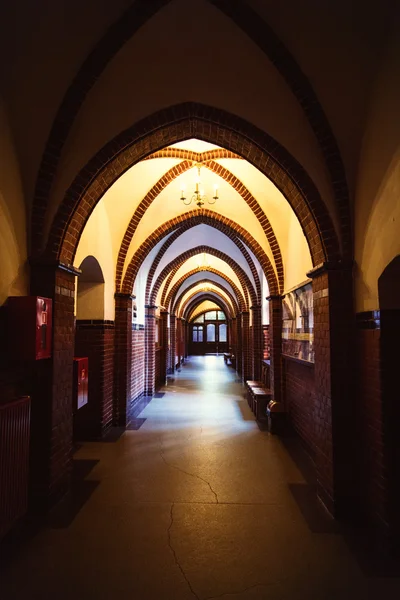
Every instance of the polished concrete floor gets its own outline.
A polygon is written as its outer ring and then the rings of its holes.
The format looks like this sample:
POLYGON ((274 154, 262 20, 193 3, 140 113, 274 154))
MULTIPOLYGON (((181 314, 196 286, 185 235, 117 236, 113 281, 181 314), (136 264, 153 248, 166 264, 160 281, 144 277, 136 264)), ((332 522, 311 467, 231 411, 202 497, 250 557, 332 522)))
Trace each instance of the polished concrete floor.
POLYGON ((77 478, 73 497, 56 511, 47 522, 22 540, 11 540, 3 550, 0 599, 69 600, 75 599, 198 600, 337 600, 379 598, 388 600, 400 598, 400 579, 392 573, 383 573, 367 566, 341 529, 319 510, 307 472, 307 462, 293 440, 283 441, 263 430, 255 422, 244 398, 244 388, 220 356, 192 357, 135 419, 132 429, 101 443, 84 443, 74 455, 77 478))

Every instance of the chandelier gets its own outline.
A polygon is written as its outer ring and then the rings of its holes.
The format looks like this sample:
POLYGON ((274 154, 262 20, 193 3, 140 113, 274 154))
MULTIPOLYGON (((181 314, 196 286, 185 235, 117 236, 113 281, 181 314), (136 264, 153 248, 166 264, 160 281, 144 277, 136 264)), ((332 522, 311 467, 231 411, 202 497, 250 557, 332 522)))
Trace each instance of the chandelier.
POLYGON ((181 195, 180 200, 186 205, 190 205, 193 201, 200 209, 206 202, 209 204, 214 204, 218 199, 218 186, 216 183, 214 186, 214 195, 210 198, 205 194, 203 189, 200 188, 201 183, 200 172, 201 164, 197 163, 196 165, 198 172, 195 183, 195 188, 194 192, 190 198, 185 196, 185 186, 183 183, 181 186, 181 195))

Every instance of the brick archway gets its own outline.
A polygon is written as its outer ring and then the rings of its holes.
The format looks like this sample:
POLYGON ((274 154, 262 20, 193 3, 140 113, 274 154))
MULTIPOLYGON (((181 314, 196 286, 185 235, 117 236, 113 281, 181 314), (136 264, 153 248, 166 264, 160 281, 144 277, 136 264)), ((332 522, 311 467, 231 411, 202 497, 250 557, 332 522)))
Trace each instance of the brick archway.
POLYGON ((193 275, 203 271, 215 274, 226 280, 235 292, 238 299, 239 306, 241 310, 248 310, 248 304, 245 299, 240 290, 230 278, 221 272, 213 268, 209 267, 206 269, 195 269, 188 272, 177 281, 172 288, 167 297, 165 301, 165 305, 161 300, 161 304, 166 307, 167 311, 169 306, 174 304, 176 297, 177 292, 184 281, 193 275))
POLYGON ((236 223, 224 217, 213 211, 206 209, 200 209, 186 212, 184 214, 174 218, 158 227, 143 243, 137 250, 133 256, 127 269, 123 283, 122 289, 123 293, 131 293, 136 276, 143 261, 148 254, 161 239, 177 228, 177 226, 185 226, 189 229, 200 224, 206 224, 220 231, 233 240, 237 237, 243 242, 247 244, 259 262, 268 282, 270 293, 274 294, 278 293, 278 285, 275 273, 267 255, 258 243, 248 232, 236 223))
POLYGON ((197 306, 205 300, 213 301, 222 311, 226 313, 227 319, 231 319, 235 316, 231 314, 223 302, 218 298, 209 296, 199 299, 194 299, 185 309, 185 313, 182 318, 186 320, 189 323, 197 306))
MULTIPOLYGON (((154 304, 159 290, 166 277, 175 275, 184 262, 192 257, 202 253, 207 253, 219 258, 228 264, 236 274, 242 286, 243 290, 248 289, 253 304, 257 304, 257 297, 249 278, 243 269, 230 257, 224 253, 209 246, 203 245, 189 249, 178 256, 163 269, 156 281, 150 296, 150 304, 154 304)), ((167 293, 167 289, 164 289, 161 299, 161 304, 164 305, 165 297, 167 293)), ((208 269, 200 269, 204 270, 208 269)))
POLYGON ((209 293, 202 294, 201 299, 196 297, 198 292, 194 293, 188 298, 180 309, 180 313, 178 317, 188 320, 187 317, 191 308, 191 301, 194 305, 198 305, 198 301, 202 302, 205 300, 209 300, 214 302, 218 304, 216 296, 221 304, 225 307, 224 310, 228 315, 229 313, 229 318, 234 318, 235 316, 231 308, 226 302, 224 298, 216 291, 214 291, 214 295, 209 293))
MULTIPOLYGON (((183 298, 190 290, 194 288, 200 284, 200 282, 194 282, 183 291, 176 300, 172 308, 172 314, 180 313, 178 316, 182 316, 182 313, 187 303, 193 296, 191 296, 181 305, 183 298)), ((202 283, 209 283, 213 285, 226 294, 231 302, 235 314, 239 314, 239 306, 238 302, 234 297, 229 290, 225 289, 225 288, 221 283, 213 281, 209 279, 204 279, 202 283)), ((218 290, 211 290, 210 293, 219 294, 218 290)), ((194 294, 197 294, 203 290, 199 290, 194 294)))
MULTIPOLYGON (((160 249, 151 266, 149 272, 147 279, 145 296, 146 300, 146 304, 148 304, 151 291, 151 288, 154 275, 161 260, 165 253, 172 244, 175 241, 186 231, 190 228, 190 224, 186 224, 185 226, 180 227, 171 234, 160 249)), ((244 245, 237 237, 231 241, 237 246, 244 257, 251 271, 255 285, 257 297, 261 298, 261 285, 259 276, 257 270, 251 257, 244 245)))
POLYGON ((244 157, 272 181, 287 199, 299 220, 309 246, 313 264, 318 265, 329 259, 337 261, 340 257, 338 240, 328 212, 313 182, 301 166, 278 142, 262 131, 240 118, 221 110, 193 103, 187 103, 158 112, 125 131, 100 150, 78 175, 68 190, 53 221, 45 253, 48 258, 56 258, 67 264, 72 264, 82 231, 93 209, 110 186, 130 167, 161 147, 193 137, 213 143, 217 143, 244 157))
MULTIPOLYGON (((130 38, 170 0, 155 0, 151 3, 144 0, 137 0, 105 33, 84 61, 66 92, 52 125, 39 168, 33 203, 31 223, 31 253, 39 256, 44 245, 44 226, 51 189, 54 182, 63 148, 76 117, 87 95, 110 61, 130 38)), ((260 49, 269 58, 288 85, 302 108, 314 132, 329 171, 339 211, 341 224, 341 234, 345 257, 352 257, 352 244, 350 222, 349 194, 345 172, 339 149, 328 120, 310 82, 292 55, 268 24, 243 0, 238 0, 234 3, 224 0, 208 0, 235 23, 260 49)), ((294 162, 280 146, 276 145, 277 154, 275 158, 278 165, 286 165, 294 180, 298 182, 308 203, 316 201, 316 205, 310 208, 317 224, 317 231, 325 251, 325 259, 335 259, 331 252, 339 252, 333 229, 327 235, 325 226, 333 227, 329 220, 321 223, 326 211, 318 205, 320 201, 311 186, 309 194, 301 182, 304 174, 300 166, 294 162), (296 179, 295 170, 301 176, 296 179)), ((109 144, 98 153, 96 160, 83 169, 78 178, 83 190, 96 177, 98 166, 103 165, 114 155, 109 144)), ((76 181, 69 191, 63 208, 53 224, 62 228, 62 237, 69 233, 66 229, 73 214, 77 210, 76 181)), ((57 235, 51 235, 49 240, 51 253, 64 260, 57 235)), ((165 114, 169 111, 161 111, 154 121, 153 128, 167 122, 172 123, 175 116, 165 114)), ((214 109, 210 109, 209 116, 210 125, 218 118, 214 109)), ((322 256, 317 256, 312 250, 314 266, 322 261, 322 256)), ((263 133, 258 147, 269 154, 262 141, 263 133)), ((247 140, 255 139, 251 134, 247 140)), ((307 238, 310 244, 311 238, 308 233, 307 238)), ((82 228, 84 223, 77 223, 82 228)))
POLYGON ((194 159, 226 181, 243 199, 257 218, 266 236, 274 259, 274 263, 279 283, 280 291, 283 292, 284 286, 284 267, 279 244, 268 218, 255 198, 242 182, 227 169, 213 159, 229 157, 229 155, 236 156, 226 150, 212 150, 201 153, 173 148, 169 148, 151 155, 148 159, 158 157, 179 157, 184 156, 185 160, 168 170, 152 187, 136 208, 127 228, 120 246, 116 268, 116 291, 120 291, 123 271, 129 246, 140 222, 146 211, 161 192, 175 179, 193 167, 194 159))

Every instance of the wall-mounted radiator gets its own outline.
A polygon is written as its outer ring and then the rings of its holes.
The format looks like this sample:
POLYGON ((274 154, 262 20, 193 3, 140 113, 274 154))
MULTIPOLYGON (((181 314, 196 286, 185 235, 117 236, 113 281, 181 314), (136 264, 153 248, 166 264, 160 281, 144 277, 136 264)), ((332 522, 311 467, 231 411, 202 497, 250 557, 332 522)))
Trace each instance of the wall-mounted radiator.
POLYGON ((0 539, 4 536, 18 519, 26 514, 28 495, 29 447, 30 421, 30 397, 23 397, 18 400, 0 406, 0 539))

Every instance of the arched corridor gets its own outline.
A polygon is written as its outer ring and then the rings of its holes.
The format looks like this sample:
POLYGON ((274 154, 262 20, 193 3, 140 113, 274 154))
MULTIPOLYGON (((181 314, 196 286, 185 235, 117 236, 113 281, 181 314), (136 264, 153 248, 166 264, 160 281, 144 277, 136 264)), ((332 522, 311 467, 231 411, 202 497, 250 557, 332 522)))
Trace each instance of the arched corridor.
MULTIPOLYGON (((87 470, 82 488, 88 487, 85 501, 78 512, 73 500, 51 517, 47 526, 7 563, 2 573, 2 600, 26 597, 43 600, 52 599, 56 588, 58 600, 81 598, 107 600, 119 595, 146 600, 180 600, 221 598, 247 600, 316 598, 330 600, 374 597, 378 589, 383 598, 395 598, 400 589, 399 578, 382 584, 376 564, 369 572, 334 522, 317 506, 310 482, 305 479, 306 468, 300 469, 278 437, 271 435, 256 423, 244 397, 243 388, 232 369, 224 364, 222 356, 192 357, 145 408, 120 438, 101 443, 85 443, 75 454, 75 464, 87 470)), ((298 447, 294 454, 303 468, 304 456, 298 447)))
MULTIPOLYGON (((297 521, 307 540, 329 558, 332 544, 346 547, 341 533, 318 536, 312 514, 322 508, 338 528, 362 526, 374 554, 400 556, 400 461, 397 426, 400 405, 398 380, 400 220, 399 2, 381 0, 378 8, 359 0, 350 1, 174 0, 17 0, 0 7, 0 131, 0 547, 33 520, 44 518, 77 494, 75 471, 99 461, 81 485, 92 494, 65 533, 72 546, 74 526, 111 511, 108 501, 135 503, 129 527, 134 528, 143 512, 159 501, 166 515, 174 503, 174 523, 153 524, 174 538, 183 507, 198 495, 206 510, 247 506, 243 498, 249 497, 260 524, 259 545, 267 535, 268 507, 285 507, 279 518, 297 521), (309 467, 307 476, 295 466, 294 448, 300 449, 309 467), (104 504, 96 502, 114 481, 116 486, 104 504), (268 431, 264 428, 269 405, 274 410, 268 431)), ((175 553, 165 543, 159 550, 177 578, 170 559, 188 560, 189 580, 202 600, 212 594, 223 597, 229 588, 197 580, 195 560, 181 537, 175 553)), ((259 573, 261 558, 249 549, 249 565, 238 578, 235 590, 269 583, 259 573)), ((341 565, 355 574, 352 558, 341 565)), ((307 568, 293 559, 302 578, 307 568)), ((54 533, 43 533, 45 546, 54 533)), ((264 594, 256 587, 244 594, 264 594)))

